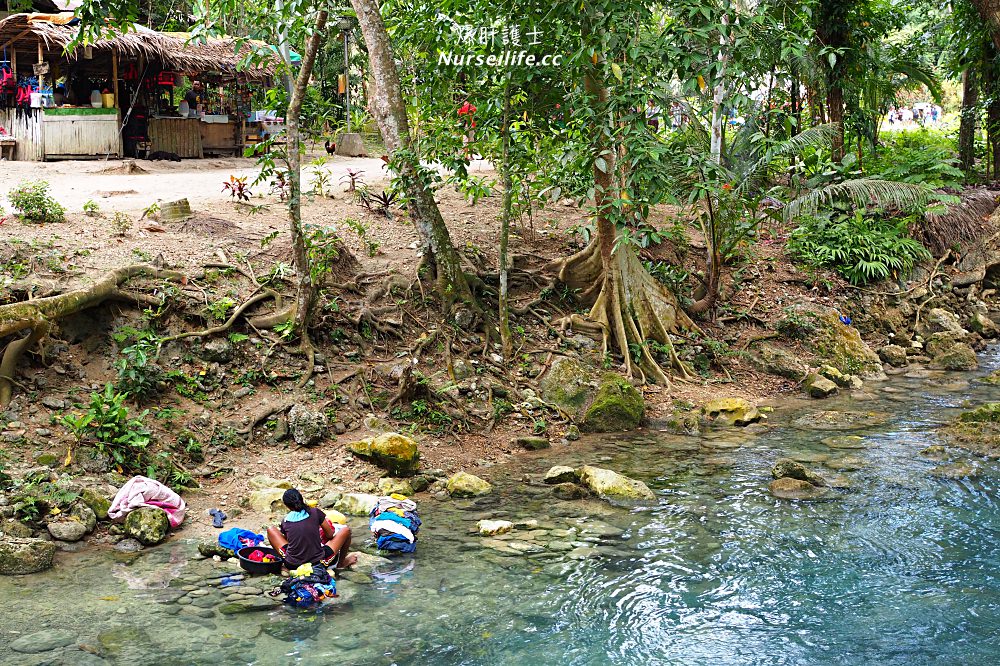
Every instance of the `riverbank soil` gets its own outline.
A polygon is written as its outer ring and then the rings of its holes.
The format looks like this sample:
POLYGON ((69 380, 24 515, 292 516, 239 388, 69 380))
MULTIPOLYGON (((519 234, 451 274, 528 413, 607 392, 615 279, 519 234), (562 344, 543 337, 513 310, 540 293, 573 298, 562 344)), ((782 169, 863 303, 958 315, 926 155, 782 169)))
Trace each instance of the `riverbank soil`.
MULTIPOLYGON (((94 443, 87 428, 66 425, 87 412, 94 393, 125 378, 149 385, 148 398, 123 405, 151 434, 149 461, 173 459, 170 481, 198 486, 185 492, 197 531, 211 532, 208 507, 254 516, 247 502, 253 478, 263 475, 307 486, 301 475, 320 475, 340 491, 372 490, 386 471, 346 451, 345 444, 388 431, 406 432, 418 442, 422 467, 445 475, 464 469, 489 478, 489 467, 529 447, 558 443, 588 419, 554 400, 540 384, 555 365, 580 364, 582 393, 596 391, 603 372, 622 372, 622 360, 602 353, 600 340, 552 325, 557 318, 586 310, 556 278, 559 261, 586 244, 587 208, 567 199, 536 208, 515 221, 511 239, 511 297, 515 355, 507 360, 464 322, 442 321, 432 284, 418 280, 421 257, 417 233, 399 207, 367 209, 347 188, 352 173, 374 193, 388 186, 381 159, 332 157, 308 170, 303 217, 328 268, 311 337, 317 351, 312 377, 302 377, 310 365, 280 329, 259 323, 276 310, 273 297, 239 308, 262 293, 293 295, 290 240, 284 207, 270 183, 252 184, 257 174, 254 163, 244 159, 136 163, 143 173, 125 173, 118 162, 5 163, 0 175, 0 193, 27 179, 44 179, 68 212, 63 223, 26 224, 8 213, 0 227, 0 269, 3 303, 55 295, 92 284, 109 272, 137 263, 173 273, 174 279, 140 278, 128 282, 108 302, 55 322, 39 347, 22 356, 14 371, 11 402, 0 416, 6 474, 109 474, 109 482, 129 465, 94 443), (286 414, 296 404, 319 424, 314 439, 300 433, 286 414), (252 195, 247 202, 233 201, 222 186, 232 176, 247 179, 252 195), (191 204, 192 216, 172 221, 159 215, 167 203, 183 198, 191 204)), ((979 296, 941 285, 962 268, 953 261, 921 267, 903 287, 857 291, 833 273, 803 269, 783 251, 787 230, 776 224, 759 230, 762 238, 745 261, 724 268, 722 299, 713 316, 696 321, 700 331, 676 342, 693 377, 664 386, 638 386, 645 404, 645 429, 698 429, 701 406, 713 398, 740 397, 752 406, 804 395, 803 381, 811 368, 833 364, 821 378, 855 390, 884 371, 876 351, 895 341, 902 348, 901 366, 932 361, 911 344, 912 328, 937 306, 972 307, 979 296)), ((440 207, 469 273, 481 277, 484 302, 495 308, 501 204, 496 194, 471 203, 451 187, 439 189, 440 207)), ((696 298, 705 242, 686 225, 676 225, 684 210, 654 210, 650 222, 670 239, 641 251, 643 260, 676 266, 681 294, 696 298)))

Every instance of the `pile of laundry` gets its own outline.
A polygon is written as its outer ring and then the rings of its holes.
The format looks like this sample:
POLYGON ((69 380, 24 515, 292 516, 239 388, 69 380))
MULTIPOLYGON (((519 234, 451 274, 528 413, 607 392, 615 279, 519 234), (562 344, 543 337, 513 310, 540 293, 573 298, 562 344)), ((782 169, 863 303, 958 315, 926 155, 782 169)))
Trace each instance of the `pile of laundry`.
POLYGON ((183 522, 187 508, 183 499, 171 489, 158 481, 142 476, 136 476, 128 480, 116 494, 108 511, 108 515, 112 520, 117 521, 124 519, 127 514, 141 507, 152 507, 159 508, 166 512, 171 528, 176 528, 183 522))
POLYGON ((337 596, 335 582, 325 567, 321 565, 315 565, 307 563, 290 572, 290 577, 282 582, 280 586, 274 589, 270 594, 275 597, 284 595, 283 602, 289 605, 300 608, 308 608, 316 604, 322 603, 326 600, 337 596))
POLYGON ((370 513, 369 527, 379 550, 402 553, 415 553, 417 536, 421 523, 417 513, 417 506, 414 501, 399 494, 380 497, 370 513))
POLYGON ((249 530, 234 527, 219 534, 218 541, 220 546, 234 553, 239 550, 246 547, 258 547, 265 541, 265 537, 249 530))
POLYGON ((265 554, 260 550, 255 550, 245 557, 251 561, 261 563, 270 563, 277 562, 278 558, 269 553, 265 554))

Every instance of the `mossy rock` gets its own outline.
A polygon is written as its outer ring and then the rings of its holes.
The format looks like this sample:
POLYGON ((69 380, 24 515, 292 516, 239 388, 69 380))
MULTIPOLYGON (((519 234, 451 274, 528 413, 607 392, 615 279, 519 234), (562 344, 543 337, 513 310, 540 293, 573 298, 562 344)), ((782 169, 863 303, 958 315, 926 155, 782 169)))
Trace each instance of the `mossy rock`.
POLYGON ((144 545, 149 546, 158 544, 166 539, 170 526, 167 514, 164 510, 153 507, 141 507, 127 514, 125 521, 124 528, 126 535, 137 540, 144 545))
POLYGON ((985 376, 978 379, 977 382, 993 385, 1000 385, 1000 370, 996 370, 985 376))
POLYGON ((579 480, 580 484, 603 499, 623 501, 655 501, 656 495, 642 482, 628 477, 611 470, 587 465, 579 468, 579 480))
POLYGON ((94 513, 99 521, 108 519, 108 511, 111 505, 111 500, 98 490, 90 487, 86 487, 81 491, 80 496, 81 501, 89 507, 94 513))
POLYGON ((962 413, 950 424, 942 428, 940 432, 954 446, 991 458, 1000 458, 1000 403, 995 402, 982 405, 974 409, 962 413))
POLYGON ((52 541, 30 538, 22 538, 5 535, 0 541, 0 575, 21 575, 35 573, 51 568, 56 547, 52 541))
POLYGON ((577 420, 582 417, 588 404, 594 395, 595 385, 593 374, 578 361, 568 357, 558 357, 539 381, 539 386, 542 397, 545 401, 558 406, 577 420))
POLYGON ((706 419, 716 426, 736 426, 743 427, 762 420, 766 418, 758 409, 743 398, 737 397, 720 398, 709 401, 702 406, 701 410, 706 419))
POLYGON ((447 482, 446 487, 448 493, 453 497, 463 498, 480 496, 492 492, 492 485, 488 482, 476 476, 463 471, 460 471, 450 477, 447 482))
POLYGON ((409 476, 416 472, 419 465, 419 451, 417 443, 413 439, 398 433, 384 433, 377 436, 367 438, 347 444, 346 448, 355 455, 371 462, 399 476, 409 476))
POLYGON ((606 373, 602 378, 597 394, 588 408, 580 425, 581 429, 590 432, 616 432, 630 430, 639 426, 643 419, 645 408, 644 401, 641 393, 624 378, 614 373, 606 373))
POLYGON ((930 364, 930 368, 954 371, 964 371, 973 370, 978 368, 978 360, 975 352, 968 344, 962 343, 957 343, 946 350, 936 355, 930 364))
POLYGON ((804 362, 792 353, 778 346, 763 343, 750 357, 754 366, 763 372, 795 381, 799 381, 806 375, 808 368, 804 362))
POLYGON ((857 329, 841 321, 839 312, 833 308, 813 303, 799 303, 790 308, 789 318, 806 321, 813 329, 812 334, 807 337, 806 342, 811 345, 816 355, 826 363, 846 374, 870 375, 881 376, 882 372, 881 359, 862 339, 857 329))

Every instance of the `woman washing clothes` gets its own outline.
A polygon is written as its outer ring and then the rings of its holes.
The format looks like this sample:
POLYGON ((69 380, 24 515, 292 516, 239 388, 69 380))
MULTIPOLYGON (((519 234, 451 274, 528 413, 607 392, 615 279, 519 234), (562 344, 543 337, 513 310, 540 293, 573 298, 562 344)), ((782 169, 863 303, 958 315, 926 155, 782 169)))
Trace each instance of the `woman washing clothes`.
POLYGON ((272 547, 284 556, 286 566, 290 571, 306 564, 333 566, 338 570, 348 568, 356 562, 357 555, 349 553, 351 538, 351 530, 347 525, 333 524, 321 510, 306 505, 302 494, 296 489, 288 489, 283 495, 283 502, 290 511, 278 527, 268 527, 267 538, 272 547))

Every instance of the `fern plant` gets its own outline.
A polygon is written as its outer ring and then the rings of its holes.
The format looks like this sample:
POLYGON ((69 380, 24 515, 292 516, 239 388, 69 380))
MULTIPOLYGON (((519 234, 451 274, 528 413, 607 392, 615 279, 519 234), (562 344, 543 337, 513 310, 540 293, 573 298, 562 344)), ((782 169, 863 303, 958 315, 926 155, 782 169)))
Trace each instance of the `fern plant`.
POLYGON ((917 262, 930 257, 930 253, 918 242, 909 237, 907 232, 908 218, 888 218, 856 209, 852 212, 830 211, 820 215, 802 216, 798 227, 793 230, 787 246, 792 255, 811 265, 832 268, 856 286, 892 277, 899 277, 908 273, 917 262))

